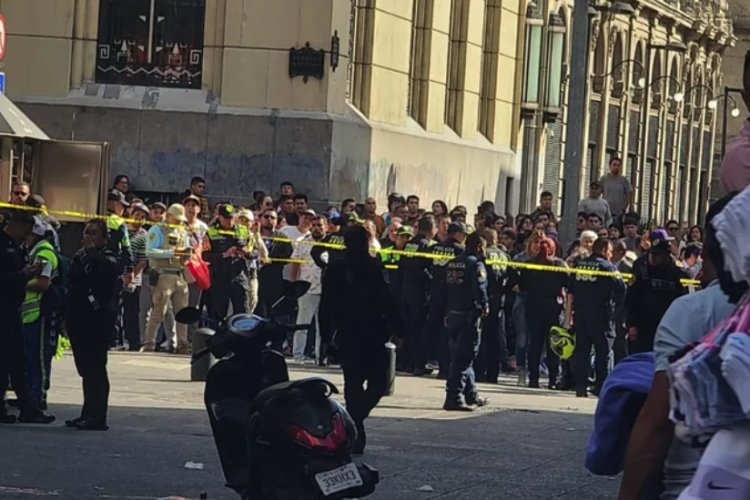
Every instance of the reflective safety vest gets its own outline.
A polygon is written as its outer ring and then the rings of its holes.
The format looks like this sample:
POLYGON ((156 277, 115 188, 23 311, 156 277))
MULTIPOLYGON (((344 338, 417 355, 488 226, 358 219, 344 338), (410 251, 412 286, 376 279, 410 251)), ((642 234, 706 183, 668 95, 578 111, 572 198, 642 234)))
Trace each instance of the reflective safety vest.
MULTIPOLYGON (((48 265, 52 267, 52 274, 49 276, 50 280, 54 278, 58 271, 59 265, 59 260, 51 243, 43 239, 33 247, 30 253, 30 260, 32 264, 38 264, 43 268, 48 265)), ((41 313, 41 301, 44 292, 35 292, 27 290, 24 301, 22 305, 22 319, 24 324, 29 324, 39 320, 41 313)), ((34 283, 36 279, 29 282, 34 283)))

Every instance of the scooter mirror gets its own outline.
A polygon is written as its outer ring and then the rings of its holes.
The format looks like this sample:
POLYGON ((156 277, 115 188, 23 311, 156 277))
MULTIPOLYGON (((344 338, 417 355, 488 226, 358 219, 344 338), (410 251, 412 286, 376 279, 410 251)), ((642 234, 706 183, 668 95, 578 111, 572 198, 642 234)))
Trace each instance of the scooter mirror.
POLYGON ((301 297, 307 293, 311 286, 311 283, 304 281, 297 281, 293 282, 285 281, 284 286, 284 297, 288 299, 295 300, 301 297))
POLYGON ((175 316, 176 321, 182 324, 188 324, 195 323, 199 321, 201 317, 201 313, 199 309, 194 307, 186 307, 177 312, 175 316))

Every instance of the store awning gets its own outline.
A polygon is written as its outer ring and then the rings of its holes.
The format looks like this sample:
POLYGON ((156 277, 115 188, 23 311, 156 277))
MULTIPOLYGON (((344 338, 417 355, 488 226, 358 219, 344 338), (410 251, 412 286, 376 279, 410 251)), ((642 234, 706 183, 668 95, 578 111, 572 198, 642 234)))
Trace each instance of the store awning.
POLYGON ((51 140, 48 136, 12 102, 4 95, 0 94, 0 136, 38 140, 51 140))

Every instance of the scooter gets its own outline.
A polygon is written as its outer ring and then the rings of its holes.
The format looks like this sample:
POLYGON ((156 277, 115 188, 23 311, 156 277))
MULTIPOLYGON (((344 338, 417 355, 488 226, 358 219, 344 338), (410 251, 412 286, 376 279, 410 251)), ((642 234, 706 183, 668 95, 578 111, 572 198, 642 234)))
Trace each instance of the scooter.
MULTIPOLYGON (((209 354, 218 360, 210 369, 206 381, 204 399, 227 486, 239 494, 242 500, 308 500, 358 498, 371 494, 379 480, 379 472, 366 464, 354 464, 350 450, 357 434, 354 423, 344 407, 330 397, 339 392, 335 385, 319 376, 290 382, 285 358, 278 348, 290 332, 307 329, 309 325, 284 325, 250 314, 235 314, 223 320, 208 320, 215 325, 214 333, 207 341, 207 347, 193 355, 193 362, 209 354)), ((284 299, 296 299, 308 292, 309 282, 285 283, 284 299)), ((202 319, 200 311, 195 308, 187 308, 177 312, 177 321, 190 324, 202 319)))

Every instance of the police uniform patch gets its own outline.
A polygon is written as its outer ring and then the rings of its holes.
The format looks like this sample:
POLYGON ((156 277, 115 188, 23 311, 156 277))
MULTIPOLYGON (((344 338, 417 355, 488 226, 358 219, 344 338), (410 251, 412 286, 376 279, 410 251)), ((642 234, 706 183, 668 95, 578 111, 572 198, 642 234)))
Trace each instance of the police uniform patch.
POLYGON ((479 267, 478 272, 479 277, 482 279, 486 279, 487 277, 486 269, 483 267, 479 267))

